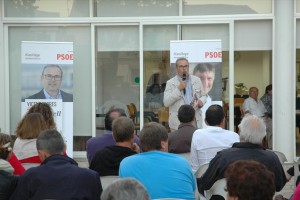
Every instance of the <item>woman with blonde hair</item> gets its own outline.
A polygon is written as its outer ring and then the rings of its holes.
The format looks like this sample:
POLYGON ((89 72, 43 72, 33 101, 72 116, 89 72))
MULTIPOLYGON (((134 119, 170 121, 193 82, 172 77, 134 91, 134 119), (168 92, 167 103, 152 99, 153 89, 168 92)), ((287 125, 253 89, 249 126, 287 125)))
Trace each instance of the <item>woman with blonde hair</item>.
POLYGON ((6 134, 2 133, 0 133, 0 183, 0 199, 9 199, 10 196, 14 190, 17 184, 17 177, 13 175, 14 168, 13 170, 13 168, 7 160, 10 157, 12 148, 11 147, 12 141, 10 136, 6 134))

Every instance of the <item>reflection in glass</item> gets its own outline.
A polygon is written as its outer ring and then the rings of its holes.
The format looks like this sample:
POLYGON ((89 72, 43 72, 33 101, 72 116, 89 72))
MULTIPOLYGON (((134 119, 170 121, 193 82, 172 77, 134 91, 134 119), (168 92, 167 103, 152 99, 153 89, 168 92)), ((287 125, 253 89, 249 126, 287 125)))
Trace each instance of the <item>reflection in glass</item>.
POLYGON ((19 1, 13 0, 4 0, 4 5, 5 17, 41 17, 46 18, 61 17, 89 17, 89 1, 81 0, 17 0, 19 1))

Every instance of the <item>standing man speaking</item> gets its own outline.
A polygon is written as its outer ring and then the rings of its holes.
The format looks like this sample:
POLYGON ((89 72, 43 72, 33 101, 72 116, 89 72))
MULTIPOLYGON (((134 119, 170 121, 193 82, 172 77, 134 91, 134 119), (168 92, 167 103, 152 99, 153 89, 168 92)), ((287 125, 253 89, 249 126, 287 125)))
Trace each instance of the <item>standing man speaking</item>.
POLYGON ((178 58, 176 61, 176 71, 177 75, 169 80, 167 81, 166 88, 164 92, 164 96, 163 103, 164 101, 164 106, 169 107, 169 126, 172 131, 177 130, 180 123, 177 116, 178 114, 178 110, 181 105, 188 104, 193 106, 195 110, 195 115, 196 119, 194 124, 196 128, 202 128, 202 117, 201 110, 202 106, 206 103, 207 96, 203 92, 203 87, 200 78, 189 74, 189 61, 185 58, 178 58))

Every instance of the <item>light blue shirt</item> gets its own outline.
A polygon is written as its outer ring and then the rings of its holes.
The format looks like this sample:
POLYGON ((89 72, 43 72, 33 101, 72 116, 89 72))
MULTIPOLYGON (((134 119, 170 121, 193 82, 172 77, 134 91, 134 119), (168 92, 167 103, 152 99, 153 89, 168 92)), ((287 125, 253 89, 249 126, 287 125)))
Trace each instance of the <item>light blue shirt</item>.
POLYGON ((194 175, 188 162, 185 158, 179 155, 155 150, 153 151, 141 153, 124 158, 121 162, 119 170, 119 175, 121 178, 125 178, 129 177, 134 178, 140 181, 145 187, 152 199, 163 198, 177 198, 182 199, 195 200, 196 181, 194 175))
POLYGON ((46 98, 47 99, 62 99, 61 93, 59 89, 59 91, 56 97, 55 98, 49 95, 49 93, 47 93, 45 89, 43 91, 46 98))

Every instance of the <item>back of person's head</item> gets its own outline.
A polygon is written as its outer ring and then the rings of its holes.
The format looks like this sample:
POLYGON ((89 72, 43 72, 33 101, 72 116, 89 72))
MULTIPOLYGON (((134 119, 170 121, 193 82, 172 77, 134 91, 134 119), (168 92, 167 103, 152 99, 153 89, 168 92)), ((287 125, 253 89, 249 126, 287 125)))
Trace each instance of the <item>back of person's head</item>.
POLYGON ((28 113, 30 114, 25 115, 21 121, 19 123, 16 130, 16 136, 22 139, 33 139, 38 137, 41 131, 42 131, 48 128, 44 119, 43 115, 39 113, 28 113))
POLYGON ((268 91, 272 91, 272 84, 271 84, 267 86, 266 86, 265 90, 265 94, 269 93, 268 92, 268 91))
POLYGON ((215 69, 211 63, 200 63, 196 65, 193 71, 193 74, 196 74, 198 72, 202 73, 207 72, 213 72, 214 74, 215 70, 215 69))
POLYGON ((126 114, 124 110, 120 108, 114 108, 112 109, 111 109, 106 113, 105 118, 105 129, 111 131, 112 131, 112 124, 113 120, 117 118, 122 116, 126 117, 126 114))
POLYGON ((25 114, 34 113, 40 113, 42 114, 47 125, 47 128, 50 129, 56 129, 56 124, 53 116, 53 112, 51 107, 48 103, 42 102, 40 102, 35 104, 28 110, 29 111, 25 114))
POLYGON ((145 188, 140 182, 135 179, 131 178, 123 178, 125 179, 120 179, 111 184, 102 192, 101 196, 101 200, 149 200, 151 199, 145 188))
POLYGON ((42 131, 36 141, 37 150, 42 150, 46 152, 50 155, 61 154, 64 152, 65 145, 64 140, 60 133, 57 130, 53 129, 49 129, 42 131))
POLYGON ((195 117, 195 111, 193 107, 190 105, 186 104, 181 106, 180 107, 178 111, 178 118, 181 123, 189 123, 193 121, 195 117))
POLYGON ((240 141, 243 142, 247 142, 261 145, 264 137, 266 136, 266 127, 264 121, 256 116, 254 115, 248 114, 244 116, 239 126, 240 134, 240 141))
POLYGON ((143 128, 140 133, 140 145, 144 153, 145 152, 153 150, 161 150, 162 148, 161 142, 167 142, 168 138, 168 133, 166 128, 162 125, 156 122, 152 122, 145 124, 143 128))
POLYGON ((274 174, 268 170, 266 166, 256 161, 239 160, 229 165, 225 173, 225 177, 227 182, 227 189, 229 197, 236 197, 240 200, 272 200, 275 192, 274 174))
POLYGON ((120 117, 116 119, 115 119, 112 124, 112 128, 113 136, 116 142, 120 142, 129 141, 134 133, 134 126, 133 122, 130 118, 124 117, 120 117))
POLYGON ((10 137, 11 136, 3 133, 0 133, 0 159, 8 160, 7 159, 9 158, 11 150, 12 150, 12 138, 10 137))
POLYGON ((206 111, 205 116, 206 114, 205 119, 207 122, 209 126, 215 126, 219 125, 223 122, 225 115, 224 117, 224 112, 222 107, 219 105, 211 105, 206 111))

